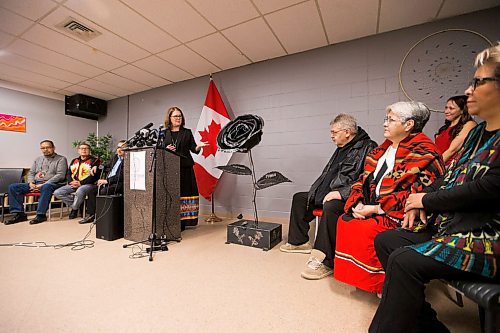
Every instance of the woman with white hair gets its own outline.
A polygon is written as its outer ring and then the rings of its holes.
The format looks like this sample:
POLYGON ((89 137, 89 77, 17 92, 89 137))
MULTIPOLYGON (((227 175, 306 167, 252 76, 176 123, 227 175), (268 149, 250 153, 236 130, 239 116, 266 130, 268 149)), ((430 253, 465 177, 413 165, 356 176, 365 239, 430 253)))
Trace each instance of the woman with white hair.
POLYGON ((381 293, 384 280, 384 271, 376 255, 373 244, 375 236, 382 231, 399 227, 403 222, 406 199, 411 193, 428 186, 444 173, 444 165, 440 154, 432 140, 421 132, 430 117, 430 110, 421 102, 398 102, 387 107, 384 122, 384 143, 372 151, 366 158, 363 172, 358 180, 353 186, 345 207, 345 214, 339 218, 337 228, 337 243, 334 262, 334 277, 338 280, 352 285, 368 292, 381 293))
POLYGON ((393 230, 382 233, 375 239, 376 252, 386 271, 386 276, 382 299, 369 330, 371 332, 450 332, 437 318, 436 313, 425 300, 425 285, 434 279, 462 279, 494 281, 499 282, 500 232, 500 44, 480 52, 476 58, 476 70, 475 75, 466 91, 469 114, 480 116, 485 121, 472 129, 466 139, 462 148, 446 170, 446 175, 421 192, 410 195, 406 202, 406 215, 402 230, 393 230), (419 226, 415 228, 416 221, 419 226))

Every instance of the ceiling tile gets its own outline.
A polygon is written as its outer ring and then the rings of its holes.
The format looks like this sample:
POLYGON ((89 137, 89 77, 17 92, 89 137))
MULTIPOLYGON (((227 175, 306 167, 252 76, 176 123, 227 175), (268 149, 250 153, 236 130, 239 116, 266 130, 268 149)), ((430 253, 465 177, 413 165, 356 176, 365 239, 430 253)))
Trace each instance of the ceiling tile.
POLYGON ((221 70, 199 55, 187 47, 183 45, 171 49, 158 54, 159 57, 168 61, 178 67, 183 69, 188 72, 198 77, 211 73, 217 72, 221 70))
POLYGON ((183 42, 190 41, 215 32, 215 28, 211 25, 197 12, 183 0, 172 0, 168 1, 160 0, 121 0, 140 13, 158 26, 168 32, 173 36, 183 42))
POLYGON ((477 11, 490 8, 495 7, 500 5, 500 0, 483 0, 479 1, 475 0, 446 0, 437 18, 445 18, 453 16, 465 14, 470 12, 477 11))
POLYGON ((275 0, 271 1, 267 0, 253 0, 253 3, 257 6, 261 13, 265 14, 269 13, 273 11, 279 10, 290 6, 305 1, 303 0, 275 0))
POLYGON ((128 7, 116 0, 89 0, 85 1, 77 0, 69 0, 63 5, 70 8, 81 15, 137 45, 151 52, 156 53, 175 46, 180 43, 176 40, 128 7))
POLYGON ((6 75, 2 75, 2 79, 0 79, 0 86, 5 88, 25 92, 29 94, 33 94, 59 100, 64 100, 64 96, 58 88, 49 87, 46 85, 28 81, 12 76, 6 75))
POLYGON ((88 45, 116 58, 120 59, 126 62, 134 61, 146 57, 150 55, 150 53, 120 37, 110 32, 81 16, 68 10, 67 8, 63 7, 59 8, 39 22, 48 28, 64 34, 69 37, 81 43, 88 45), (60 30, 55 26, 66 20, 71 17, 79 22, 92 29, 101 33, 102 34, 87 42, 81 40, 67 32, 60 30))
POLYGON ((6 46, 13 41, 15 37, 9 34, 5 33, 4 33, 0 31, 0 48, 2 48, 6 46))
POLYGON ((0 63, 1 63, 43 75, 72 83, 75 84, 88 78, 61 69, 50 65, 44 64, 38 61, 33 60, 11 53, 4 52, 4 53, 0 55, 0 63))
POLYGON ((0 30, 17 36, 19 35, 31 26, 34 22, 4 9, 0 9, 0 30))
POLYGON ((324 33, 317 7, 314 1, 311 1, 297 5, 269 14, 265 16, 271 27, 285 48, 288 53, 295 53, 327 45, 326 37, 324 33))
POLYGON ((141 83, 150 87, 157 87, 165 85, 172 83, 171 82, 141 69, 132 65, 125 65, 125 66, 115 69, 112 72, 121 76, 141 83))
POLYGON ((334 1, 328 0, 319 0, 319 6, 330 44, 351 40, 370 35, 375 34, 377 29, 378 5, 378 1, 366 1, 362 7, 350 0, 338 0, 334 1), (356 12, 356 18, 354 21, 351 14, 356 12), (344 28, 349 26, 349 29, 344 28))
POLYGON ((105 54, 91 47, 76 41, 62 34, 49 29, 39 24, 37 24, 24 34, 23 33, 23 38, 36 44, 45 46, 50 49, 87 63, 91 63, 97 67, 107 70, 110 70, 124 65, 125 63, 120 60, 105 54))
POLYGON ((219 33, 217 33, 186 44, 196 52, 204 55, 207 59, 218 67, 223 69, 227 69, 245 65, 250 63, 248 59, 246 58, 231 44, 219 33))
MULTIPOLYGON (((101 82, 95 79, 90 79, 77 84, 80 86, 85 87, 106 93, 111 95, 118 96, 125 96, 130 94, 132 92, 125 89, 118 88, 118 87, 101 82)), ((70 88, 65 88, 68 89, 70 88)))
POLYGON ((381 4, 380 20, 379 27, 379 32, 385 32, 415 25, 434 20, 441 4, 443 0, 408 0, 404 1, 396 0, 384 0, 381 4))
POLYGON ((254 62, 260 61, 286 55, 286 53, 278 42, 276 38, 268 26, 261 17, 257 19, 238 25, 221 32, 248 57, 254 62))
POLYGON ((123 89, 129 91, 137 92, 141 91, 148 90, 150 87, 126 78, 120 76, 116 74, 108 72, 99 76, 95 77, 95 79, 101 82, 109 84, 123 89))
POLYGON ((134 65, 147 71, 153 73, 162 77, 163 78, 173 82, 181 81, 189 79, 194 77, 192 75, 155 56, 153 56, 140 60, 134 63, 134 65))
POLYGON ((50 0, 2 0, 0 6, 8 9, 22 16, 30 19, 34 22, 47 13, 58 5, 54 2, 50 0))
POLYGON ((63 81, 48 77, 28 71, 16 68, 6 64, 0 63, 0 77, 3 77, 3 75, 8 75, 16 77, 27 81, 49 86, 55 88, 61 89, 71 85, 71 83, 63 81))
POLYGON ((84 76, 90 77, 96 75, 102 74, 104 71, 86 63, 74 59, 56 52, 31 43, 23 40, 18 39, 6 49, 7 51, 26 56, 38 61, 84 76))
POLYGON ((109 94, 90 88, 78 85, 74 85, 74 86, 67 87, 64 91, 72 93, 67 95, 79 94, 83 94, 97 98, 99 98, 105 100, 109 100, 114 99, 121 96, 109 94))
POLYGON ((216 27, 219 29, 223 29, 240 23, 257 17, 260 15, 249 0, 213 0, 209 1, 203 0, 186 0, 192 5, 206 18, 216 27))

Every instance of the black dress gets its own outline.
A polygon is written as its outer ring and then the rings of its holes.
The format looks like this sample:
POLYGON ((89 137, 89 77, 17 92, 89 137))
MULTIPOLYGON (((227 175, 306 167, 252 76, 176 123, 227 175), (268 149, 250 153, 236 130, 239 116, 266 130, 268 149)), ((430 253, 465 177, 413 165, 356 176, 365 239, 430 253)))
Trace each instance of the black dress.
POLYGON ((176 152, 183 156, 180 159, 180 216, 182 230, 187 226, 195 226, 198 224, 199 202, 199 194, 193 167, 194 166, 194 162, 190 152, 198 154, 196 150, 196 143, 193 135, 190 129, 182 128, 178 131, 165 130, 164 140, 162 145, 165 149, 170 144, 176 146, 176 152))

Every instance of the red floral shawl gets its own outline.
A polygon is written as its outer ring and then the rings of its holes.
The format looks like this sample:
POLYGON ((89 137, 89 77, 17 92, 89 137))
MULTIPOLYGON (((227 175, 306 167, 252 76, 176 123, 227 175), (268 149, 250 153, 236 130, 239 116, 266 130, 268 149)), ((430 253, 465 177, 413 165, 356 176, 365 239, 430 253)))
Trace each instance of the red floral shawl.
MULTIPOLYGON (((404 205, 409 194, 419 192, 425 187, 431 184, 445 172, 444 164, 441 156, 435 144, 423 133, 410 134, 410 135, 400 142, 396 152, 394 168, 382 180, 379 197, 376 200, 388 218, 395 219, 400 223, 404 216, 404 205)), ((364 171, 353 185, 345 206, 345 212, 347 213, 360 201, 364 202, 363 185, 367 186, 372 196, 375 192, 376 185, 371 181, 373 178, 369 176, 375 171, 378 161, 392 143, 386 139, 382 144, 373 150, 365 159, 364 171)))

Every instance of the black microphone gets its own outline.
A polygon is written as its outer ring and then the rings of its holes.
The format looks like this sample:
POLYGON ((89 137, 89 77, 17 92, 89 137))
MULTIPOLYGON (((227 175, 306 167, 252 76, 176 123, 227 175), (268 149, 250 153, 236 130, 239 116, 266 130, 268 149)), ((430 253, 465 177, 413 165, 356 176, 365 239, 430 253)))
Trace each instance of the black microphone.
POLYGON ((142 130, 147 130, 153 126, 153 123, 152 122, 146 125, 142 128, 136 132, 135 131, 135 135, 139 135, 140 134, 142 130))

